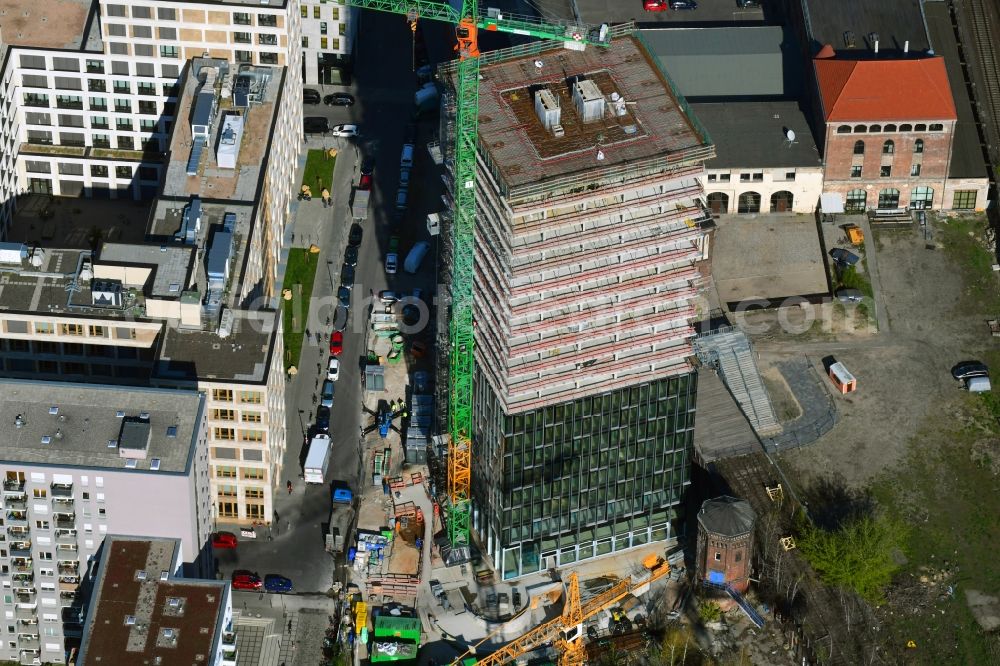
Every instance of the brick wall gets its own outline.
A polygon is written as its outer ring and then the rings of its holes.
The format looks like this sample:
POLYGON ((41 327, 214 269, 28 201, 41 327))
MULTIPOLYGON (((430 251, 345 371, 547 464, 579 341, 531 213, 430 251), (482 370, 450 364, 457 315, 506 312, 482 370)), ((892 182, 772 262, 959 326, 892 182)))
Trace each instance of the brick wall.
MULTIPOLYGON (((935 210, 952 204, 944 198, 945 186, 952 147, 954 122, 945 122, 944 131, 930 132, 891 132, 837 133, 841 123, 831 123, 826 126, 824 154, 825 158, 824 192, 840 192, 846 198, 851 189, 864 189, 868 193, 866 206, 870 208, 877 206, 880 191, 891 187, 900 191, 898 207, 908 207, 915 187, 930 187, 934 194, 932 206, 935 210), (864 155, 854 155, 856 141, 864 141, 864 155), (851 178, 852 166, 862 166, 861 178, 851 178), (885 155, 883 148, 885 141, 893 141, 893 152, 885 155), (920 163, 920 176, 911 176, 911 167, 920 163), (881 176, 882 166, 891 166, 890 177, 881 176), (917 140, 923 141, 923 151, 919 153, 914 150, 917 140)), ((863 125, 871 126, 874 122, 863 125)))
POLYGON ((749 585, 749 577, 751 573, 751 555, 752 535, 748 534, 735 537, 725 537, 708 533, 699 525, 698 542, 698 575, 700 580, 710 580, 711 572, 723 572, 725 581, 741 592, 745 592, 749 585))

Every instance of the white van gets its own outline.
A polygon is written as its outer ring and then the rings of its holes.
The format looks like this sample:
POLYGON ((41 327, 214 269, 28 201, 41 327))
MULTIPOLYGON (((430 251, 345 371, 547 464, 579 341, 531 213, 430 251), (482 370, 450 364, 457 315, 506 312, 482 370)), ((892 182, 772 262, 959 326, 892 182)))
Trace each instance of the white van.
POLYGON ((330 445, 331 441, 329 436, 324 434, 316 434, 311 441, 304 466, 304 481, 307 483, 317 483, 322 484, 327 471, 331 449, 330 445))
POLYGON ((420 241, 414 245, 408 254, 404 262, 404 269, 407 273, 414 274, 418 271, 423 260, 429 250, 430 246, 429 242, 425 241, 420 241))
POLYGON ((414 144, 404 144, 402 149, 400 161, 400 167, 407 169, 412 168, 414 156, 414 144))

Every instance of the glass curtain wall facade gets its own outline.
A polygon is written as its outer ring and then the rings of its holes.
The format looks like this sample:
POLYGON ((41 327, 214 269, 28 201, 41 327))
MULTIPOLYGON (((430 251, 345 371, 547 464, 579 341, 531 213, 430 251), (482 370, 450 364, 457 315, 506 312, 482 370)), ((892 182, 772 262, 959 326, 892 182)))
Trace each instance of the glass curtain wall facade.
POLYGON ((507 579, 672 537, 685 488, 690 482, 689 466, 695 417, 696 373, 680 375, 512 415, 504 413, 501 404, 483 376, 477 372, 476 454, 473 459, 474 524, 495 567, 507 579))

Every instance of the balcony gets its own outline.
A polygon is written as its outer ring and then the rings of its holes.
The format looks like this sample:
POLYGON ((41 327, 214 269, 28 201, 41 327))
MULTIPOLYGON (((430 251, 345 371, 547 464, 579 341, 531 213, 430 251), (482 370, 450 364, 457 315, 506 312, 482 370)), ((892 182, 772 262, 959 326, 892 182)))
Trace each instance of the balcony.
POLYGON ((53 497, 72 498, 73 496, 73 484, 59 483, 60 484, 54 483, 50 485, 50 490, 53 497))
MULTIPOLYGON (((49 108, 50 106, 48 97, 43 95, 39 95, 25 94, 23 104, 24 106, 35 107, 49 108)), ((23 480, 20 485, 23 487, 23 480)))
POLYGON ((40 645, 39 634, 33 634, 19 633, 17 636, 17 643, 19 648, 24 649, 39 649, 40 645))
POLYGON ((5 523, 9 526, 27 527, 28 523, 27 514, 25 510, 9 510, 6 515, 7 523, 5 523))
POLYGON ((37 617, 34 617, 29 619, 22 619, 18 620, 18 627, 19 631, 26 633, 34 633, 33 627, 37 627, 39 623, 37 617))
POLYGON ((238 650, 234 647, 223 647, 222 651, 221 666, 237 666, 238 661, 238 650))
POLYGON ((60 603, 66 606, 72 605, 76 598, 76 592, 73 590, 61 590, 60 593, 60 603))
POLYGON ((7 534, 11 540, 27 540, 30 535, 30 529, 26 526, 12 526, 7 528, 7 534))
POLYGON ((23 604, 32 605, 37 603, 37 592, 34 590, 29 588, 26 588, 15 591, 16 602, 19 604, 23 604))
POLYGON ((106 92, 107 88, 106 86, 106 82, 102 80, 88 80, 88 92, 106 92))
POLYGON ((75 502, 74 498, 70 497, 53 497, 53 510, 60 511, 72 512, 74 508, 75 502))
POLYGON ((24 492, 25 481, 16 479, 7 479, 3 481, 3 491, 6 493, 19 493, 23 494, 24 492))
POLYGON ((222 635, 222 645, 225 647, 235 647, 236 643, 236 633, 232 631, 224 631, 222 635))
POLYGON ((14 557, 30 557, 32 544, 31 541, 19 540, 10 542, 9 549, 10 555, 14 557))
POLYGON ((59 589, 62 591, 73 591, 75 592, 79 585, 80 581, 79 576, 64 575, 59 577, 59 589))
POLYGON ((16 606, 14 613, 17 620, 33 620, 37 621, 37 610, 33 607, 26 607, 16 606))
POLYGON ((65 575, 78 576, 79 572, 79 563, 76 561, 60 561, 58 565, 58 573, 61 575, 65 575))
POLYGON ((68 544, 56 544, 56 550, 61 556, 73 556, 77 555, 79 550, 78 545, 74 543, 68 544))
POLYGON ((57 544, 77 544, 77 529, 61 529, 56 531, 55 536, 57 544))
POLYGON ((24 585, 28 585, 33 584, 34 578, 33 573, 14 573, 12 576, 12 582, 24 585))
POLYGON ((89 107, 89 111, 102 112, 107 112, 108 107, 106 103, 101 104, 92 102, 90 102, 89 107))
POLYGON ((63 99, 57 98, 56 103, 57 108, 69 110, 83 110, 83 103, 81 99, 63 99))
POLYGON ((22 511, 25 511, 27 507, 27 501, 26 497, 18 497, 8 497, 4 503, 7 509, 22 511))
POLYGON ((54 513, 53 516, 55 526, 59 528, 76 528, 76 518, 75 513, 54 513))
POLYGON ((33 571, 33 561, 31 557, 15 557, 11 559, 11 567, 13 571, 25 573, 33 571))
POLYGON ((37 663, 40 663, 40 650, 36 648, 33 649, 29 648, 20 648, 18 662, 22 666, 37 666, 37 663))

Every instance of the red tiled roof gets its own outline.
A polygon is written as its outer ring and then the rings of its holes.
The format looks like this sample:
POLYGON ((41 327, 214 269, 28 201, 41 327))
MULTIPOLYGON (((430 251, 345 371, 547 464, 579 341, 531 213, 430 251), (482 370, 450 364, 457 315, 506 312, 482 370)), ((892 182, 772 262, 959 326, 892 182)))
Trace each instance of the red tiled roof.
POLYGON ((852 121, 955 120, 957 115, 943 58, 937 57, 894 60, 841 60, 827 57, 814 59, 814 63, 826 120, 831 122, 852 121))

